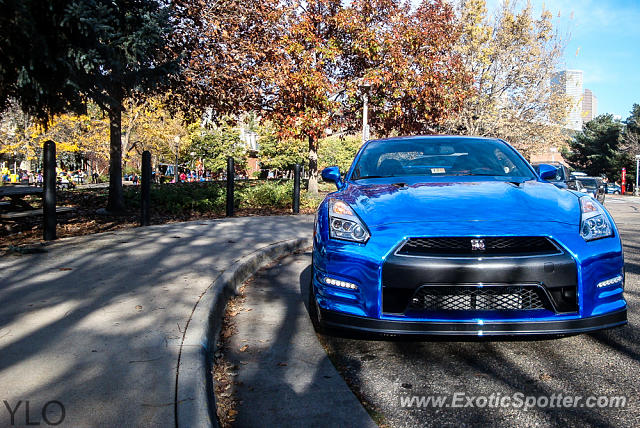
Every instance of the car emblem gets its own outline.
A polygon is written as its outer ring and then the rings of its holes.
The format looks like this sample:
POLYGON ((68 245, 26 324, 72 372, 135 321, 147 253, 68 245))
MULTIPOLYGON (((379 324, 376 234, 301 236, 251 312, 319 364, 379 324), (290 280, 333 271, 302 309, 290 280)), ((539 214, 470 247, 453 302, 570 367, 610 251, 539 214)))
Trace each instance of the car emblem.
POLYGON ((484 251, 485 249, 485 243, 483 239, 471 239, 471 245, 472 251, 484 251))

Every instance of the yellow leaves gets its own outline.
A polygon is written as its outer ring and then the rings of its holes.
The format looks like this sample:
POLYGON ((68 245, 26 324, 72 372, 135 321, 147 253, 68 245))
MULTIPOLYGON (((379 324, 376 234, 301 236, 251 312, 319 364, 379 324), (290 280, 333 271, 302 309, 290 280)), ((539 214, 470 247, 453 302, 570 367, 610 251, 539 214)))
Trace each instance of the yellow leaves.
POLYGON ((521 9, 517 2, 504 2, 495 19, 486 16, 485 2, 481 0, 468 0, 461 12, 463 33, 458 43, 457 50, 462 53, 465 66, 473 73, 476 95, 467 99, 460 114, 452 117, 448 124, 449 129, 480 135, 496 136, 508 139, 518 148, 529 148, 533 141, 540 145, 562 138, 560 125, 556 121, 559 115, 558 103, 554 99, 550 82, 550 76, 562 55, 562 44, 553 30, 550 13, 544 10, 538 20, 534 19, 532 6, 529 2, 521 9))

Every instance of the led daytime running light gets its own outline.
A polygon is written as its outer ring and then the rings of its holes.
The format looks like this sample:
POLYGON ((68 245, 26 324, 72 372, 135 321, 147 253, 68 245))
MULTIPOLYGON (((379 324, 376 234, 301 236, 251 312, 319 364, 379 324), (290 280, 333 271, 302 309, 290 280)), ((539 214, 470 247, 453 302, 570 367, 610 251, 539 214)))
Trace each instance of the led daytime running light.
POLYGON ((324 280, 325 283, 333 286, 348 289, 355 290, 359 289, 357 285, 349 282, 336 279, 328 277, 325 277, 324 280))
POLYGON ((616 277, 603 281, 602 281, 597 284, 597 288, 600 288, 610 286, 619 283, 621 283, 623 279, 623 275, 617 275, 616 277))

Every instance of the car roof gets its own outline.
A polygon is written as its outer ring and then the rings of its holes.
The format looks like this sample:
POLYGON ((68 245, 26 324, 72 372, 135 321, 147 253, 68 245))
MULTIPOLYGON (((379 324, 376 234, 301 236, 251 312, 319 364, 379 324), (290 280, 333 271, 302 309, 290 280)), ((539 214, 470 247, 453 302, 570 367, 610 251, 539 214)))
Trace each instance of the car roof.
POLYGON ((449 140, 453 139, 462 140, 474 140, 497 141, 503 141, 501 139, 490 137, 470 136, 454 135, 439 134, 435 135, 427 135, 405 136, 390 137, 386 138, 369 140, 366 142, 375 142, 398 141, 407 141, 429 139, 437 140, 438 139, 445 139, 449 140))
POLYGON ((537 166, 542 164, 546 164, 554 166, 562 166, 566 167, 566 165, 556 161, 552 161, 554 162, 541 162, 531 163, 532 166, 537 166))

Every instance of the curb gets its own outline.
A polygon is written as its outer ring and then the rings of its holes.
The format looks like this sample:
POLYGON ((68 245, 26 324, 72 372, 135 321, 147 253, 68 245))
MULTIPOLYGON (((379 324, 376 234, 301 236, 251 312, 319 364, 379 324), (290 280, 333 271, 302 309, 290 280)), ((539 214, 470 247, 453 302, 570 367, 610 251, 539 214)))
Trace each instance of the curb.
POLYGON ((221 323, 228 299, 237 293, 238 286, 260 269, 278 258, 304 248, 311 246, 312 242, 311 238, 300 238, 292 240, 281 241, 259 249, 235 261, 233 265, 222 273, 204 293, 196 304, 185 329, 177 366, 175 400, 175 427, 218 427, 212 374, 212 358, 220 331, 221 323))

